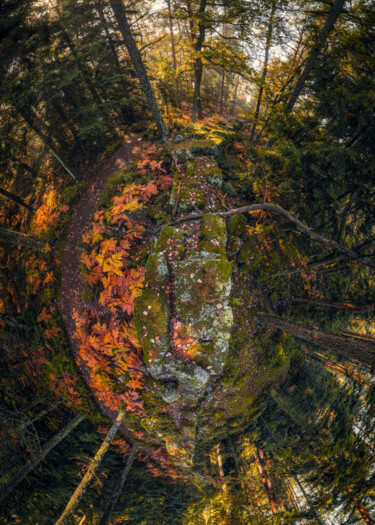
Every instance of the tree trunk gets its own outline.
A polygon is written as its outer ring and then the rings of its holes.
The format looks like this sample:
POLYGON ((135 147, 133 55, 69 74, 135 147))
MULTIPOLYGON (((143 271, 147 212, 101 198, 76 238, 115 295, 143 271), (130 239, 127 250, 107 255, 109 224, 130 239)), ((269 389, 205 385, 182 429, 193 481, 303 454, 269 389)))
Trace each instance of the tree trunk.
POLYGON ((169 30, 170 30, 171 45, 173 65, 173 69, 175 77, 176 88, 177 92, 178 106, 181 110, 181 97, 179 81, 177 74, 177 63, 176 56, 175 41, 173 27, 173 22, 171 8, 171 0, 166 0, 168 9, 169 30))
POLYGON ((41 127, 35 124, 34 119, 26 112, 16 107, 14 108, 22 117, 30 127, 40 138, 43 142, 48 148, 52 154, 63 168, 73 179, 77 184, 78 180, 76 176, 68 167, 58 154, 55 149, 55 147, 52 141, 41 127))
MULTIPOLYGON (((221 454, 220 449, 220 444, 217 444, 216 449, 217 461, 219 472, 222 482, 222 492, 224 497, 228 499, 228 489, 227 484, 225 480, 225 476, 223 467, 223 463, 221 454)), ((227 522, 230 523, 231 521, 231 515, 229 506, 226 505, 226 510, 227 522)))
POLYGON ((69 435, 71 431, 83 421, 84 417, 79 415, 74 418, 70 423, 53 437, 42 449, 40 454, 29 460, 25 466, 21 468, 1 490, 0 497, 0 502, 6 498, 28 474, 33 471, 36 466, 42 461, 43 461, 49 452, 55 447, 65 438, 69 435))
POLYGON ((0 242, 4 242, 8 244, 20 245, 26 248, 35 249, 44 252, 45 246, 45 242, 38 239, 22 233, 10 230, 0 227, 0 242))
POLYGON ((22 199, 14 194, 2 188, 0 188, 0 194, 4 195, 6 197, 16 203, 24 207, 30 211, 33 211, 34 209, 32 206, 27 203, 22 199))
POLYGON ((147 72, 140 53, 131 30, 126 14, 122 0, 108 0, 114 13, 120 30, 137 75, 149 108, 152 114, 161 139, 164 140, 168 137, 168 132, 166 127, 151 86, 147 72))
POLYGON ((317 352, 309 351, 304 345, 300 345, 302 350, 308 357, 313 359, 318 362, 326 368, 332 373, 338 374, 344 377, 353 379, 360 383, 370 387, 374 384, 367 378, 354 370, 348 370, 342 365, 338 363, 333 363, 323 355, 317 352))
POLYGON ((233 97, 232 108, 231 112, 232 116, 235 116, 236 112, 237 97, 240 80, 240 76, 238 74, 237 78, 234 95, 233 97))
POLYGON ((270 50, 272 37, 274 18, 275 13, 276 9, 276 1, 273 1, 272 4, 269 22, 267 31, 265 53, 264 61, 263 65, 261 83, 259 89, 257 103, 252 127, 249 142, 253 143, 254 136, 259 116, 262 101, 265 82, 268 71, 269 52, 270 50))
POLYGON ((87 489, 96 471, 100 465, 103 458, 123 421, 125 415, 125 411, 119 411, 116 419, 95 456, 93 457, 85 474, 69 501, 61 517, 57 520, 55 525, 60 525, 67 524, 78 506, 80 500, 87 489))
POLYGON ((342 303, 323 299, 296 297, 292 300, 299 302, 320 306, 326 307, 330 307, 338 309, 342 309, 354 311, 371 311, 375 310, 375 303, 363 305, 354 305, 348 302, 342 303))
POLYGON ((127 460, 124 468, 119 482, 116 486, 115 490, 109 499, 107 507, 100 521, 99 525, 108 525, 110 518, 114 508, 115 508, 122 491, 128 475, 133 463, 137 453, 139 447, 138 444, 133 444, 131 452, 127 460))
POLYGON ((258 315, 259 321, 274 328, 278 328, 295 336, 317 345, 324 349, 330 350, 338 354, 342 355, 347 359, 357 361, 371 367, 375 365, 375 342, 371 340, 362 339, 358 337, 351 337, 344 335, 338 335, 334 333, 321 330, 296 322, 289 321, 272 315, 260 312, 258 315))
POLYGON ((342 10, 346 0, 335 0, 329 15, 322 30, 319 35, 316 42, 312 48, 305 64, 303 71, 297 80, 293 90, 289 98, 286 106, 289 111, 293 108, 299 97, 309 74, 318 56, 330 33, 333 29, 336 21, 342 10))
MULTIPOLYGON (((33 424, 40 419, 53 410, 59 405, 63 402, 60 398, 53 403, 44 409, 42 410, 37 414, 32 419, 24 416, 24 422, 19 425, 15 428, 11 429, 11 432, 19 434, 21 432, 28 426, 33 424)), ((0 442, 3 441, 2 439, 0 442)))
POLYGON ((277 502, 273 493, 273 487, 271 481, 267 475, 258 452, 256 445, 253 445, 252 450, 253 456, 258 469, 262 484, 266 493, 273 515, 278 513, 278 506, 277 502))
POLYGON ((206 25, 203 19, 207 3, 207 0, 201 0, 199 8, 197 12, 198 24, 198 36, 194 45, 195 59, 195 82, 193 100, 192 114, 191 121, 195 123, 198 115, 198 119, 202 119, 201 90, 201 86, 203 70, 203 63, 200 55, 205 37, 206 25))

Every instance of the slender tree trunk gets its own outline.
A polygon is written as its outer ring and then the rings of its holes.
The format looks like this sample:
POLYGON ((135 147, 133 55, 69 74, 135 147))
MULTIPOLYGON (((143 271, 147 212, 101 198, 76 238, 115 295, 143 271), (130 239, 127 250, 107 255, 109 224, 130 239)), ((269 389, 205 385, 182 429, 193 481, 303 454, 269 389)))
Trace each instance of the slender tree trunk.
POLYGON ((203 63, 200 55, 205 38, 206 24, 204 20, 205 11, 207 3, 207 0, 200 0, 199 8, 196 15, 198 19, 198 36, 194 45, 195 59, 195 80, 192 113, 191 121, 195 123, 198 115, 198 119, 202 119, 203 115, 202 113, 201 96, 201 87, 203 71, 203 63))
POLYGON ((118 70, 121 70, 121 66, 119 60, 114 42, 108 28, 107 20, 106 20, 103 8, 102 0, 98 0, 96 4, 97 11, 101 22, 105 32, 110 50, 111 50, 112 57, 115 65, 118 70))
POLYGON ((38 239, 22 233, 10 230, 0 227, 0 242, 4 242, 8 244, 20 245, 26 248, 38 250, 43 252, 45 248, 45 242, 38 239))
MULTIPOLYGON (((357 497, 354 497, 353 500, 354 505, 357 510, 360 514, 363 520, 366 524, 367 525, 374 525, 374 522, 367 509, 361 502, 361 499, 357 497)), ((354 491, 350 488, 351 487, 347 488, 345 492, 348 494, 350 494, 354 491)))
POLYGON ((371 311, 375 310, 375 303, 368 304, 364 305, 354 305, 348 302, 343 303, 321 299, 298 297, 296 297, 292 300, 299 302, 320 306, 326 307, 330 307, 338 309, 342 309, 354 311, 371 311))
POLYGON ((15 107, 15 109, 22 117, 30 127, 40 138, 43 142, 48 148, 53 156, 55 157, 58 162, 68 174, 72 177, 75 182, 79 182, 76 176, 65 163, 62 159, 57 152, 53 143, 45 132, 39 126, 35 124, 34 119, 26 112, 15 107))
POLYGON ((305 490, 303 486, 296 475, 293 475, 294 478, 306 501, 308 503, 309 507, 313 513, 315 519, 319 525, 324 525, 320 518, 315 509, 315 506, 311 503, 310 499, 305 490))
MULTIPOLYGON (((58 399, 53 403, 49 406, 42 410, 35 416, 31 419, 32 418, 24 418, 24 422, 17 426, 16 428, 12 429, 12 432, 19 433, 23 431, 28 426, 33 424, 40 419, 53 410, 62 403, 62 399, 58 399)), ((3 441, 2 439, 0 442, 3 441)))
POLYGON ((252 451, 255 462, 257 466, 261 481, 267 496, 273 514, 278 514, 278 505, 273 493, 273 489, 271 481, 267 475, 258 452, 256 444, 252 446, 252 451))
POLYGON ((375 366, 375 341, 342 335, 338 335, 334 333, 316 329, 312 327, 299 323, 290 321, 265 313, 259 313, 258 317, 261 323, 266 324, 271 327, 280 329, 295 336, 315 344, 324 349, 330 350, 338 354, 342 355, 347 359, 357 361, 366 365, 375 366))
POLYGON ((175 40, 173 28, 173 23, 171 7, 171 0, 166 0, 167 4, 170 35, 171 41, 171 49, 172 53, 173 69, 174 73, 177 93, 178 105, 179 109, 181 109, 181 97, 179 80, 177 74, 177 62, 176 55, 175 40))
POLYGON ((265 54, 263 65, 261 83, 259 89, 257 103, 255 112, 249 141, 253 144, 254 135, 256 130, 262 101, 265 82, 268 71, 269 51, 270 51, 272 36, 274 19, 276 8, 276 1, 274 0, 272 4, 266 39, 265 54))
POLYGON ((18 485, 30 472, 32 472, 39 463, 44 460, 48 453, 70 434, 72 430, 82 422, 84 418, 83 416, 77 416, 69 422, 70 423, 54 436, 42 449, 40 454, 29 460, 25 466, 21 468, 1 490, 0 495, 0 502, 6 498, 18 485))
MULTIPOLYGON (((229 497, 228 496, 228 489, 227 484, 225 480, 225 476, 223 467, 223 463, 221 454, 220 449, 220 444, 217 444, 216 449, 217 461, 219 472, 222 482, 222 491, 225 498, 229 497)), ((226 505, 226 510, 227 522, 230 523, 231 521, 231 515, 229 506, 226 505)))
POLYGON ((231 112, 232 116, 235 116, 236 112, 237 97, 238 93, 239 85, 240 81, 240 77, 238 74, 237 78, 234 95, 232 104, 232 108, 231 112))
POLYGON ((2 188, 0 188, 0 194, 4 195, 6 197, 19 205, 24 207, 30 211, 33 211, 34 209, 32 206, 27 203, 21 198, 10 192, 2 188))
POLYGON ((149 108, 152 114, 161 139, 164 140, 168 137, 168 132, 166 127, 157 102, 144 64, 130 27, 126 14, 122 0, 108 0, 114 13, 120 30, 137 75, 149 108))
POLYGON ((62 525, 67 523, 72 517, 82 497, 86 491, 96 471, 100 465, 104 456, 108 449, 118 430, 121 425, 125 415, 125 411, 119 411, 116 419, 95 456, 93 457, 85 474, 69 501, 61 517, 57 520, 55 525, 62 525))
POLYGON ((318 362, 322 365, 332 373, 338 374, 344 377, 353 379, 360 383, 370 387, 374 385, 371 381, 361 374, 353 370, 348 370, 342 365, 338 363, 334 363, 329 360, 323 355, 317 352, 309 351, 304 345, 300 345, 302 350, 308 357, 313 359, 318 362))
POLYGON ((225 77, 225 72, 223 69, 222 72, 221 84, 220 97, 220 108, 219 112, 221 116, 223 113, 223 105, 224 95, 225 77))
POLYGON ((300 95, 308 76, 309 75, 316 60, 329 35, 333 29, 336 21, 342 11, 342 10, 346 0, 335 0, 329 15, 318 37, 316 42, 313 46, 307 59, 302 72, 296 82, 293 90, 289 98, 286 106, 288 110, 292 110, 300 95))
POLYGON ((112 513, 116 505, 121 494, 128 475, 133 463, 137 453, 139 447, 138 444, 133 444, 131 452, 127 460, 124 468, 119 482, 116 486, 115 490, 109 499, 107 507, 100 521, 99 525, 108 525, 112 513))

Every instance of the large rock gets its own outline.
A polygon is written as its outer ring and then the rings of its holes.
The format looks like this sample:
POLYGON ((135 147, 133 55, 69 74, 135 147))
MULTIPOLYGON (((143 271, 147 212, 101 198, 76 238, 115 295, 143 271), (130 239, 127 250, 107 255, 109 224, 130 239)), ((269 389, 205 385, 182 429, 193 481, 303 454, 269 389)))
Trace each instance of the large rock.
POLYGON ((183 261, 175 263, 174 268, 175 275, 176 305, 178 314, 182 324, 182 329, 186 337, 196 338, 197 342, 196 355, 195 360, 205 366, 210 373, 215 374, 221 373, 225 364, 226 355, 228 351, 230 334, 233 322, 232 308, 228 305, 231 288, 231 263, 218 254, 203 251, 196 254, 183 261))

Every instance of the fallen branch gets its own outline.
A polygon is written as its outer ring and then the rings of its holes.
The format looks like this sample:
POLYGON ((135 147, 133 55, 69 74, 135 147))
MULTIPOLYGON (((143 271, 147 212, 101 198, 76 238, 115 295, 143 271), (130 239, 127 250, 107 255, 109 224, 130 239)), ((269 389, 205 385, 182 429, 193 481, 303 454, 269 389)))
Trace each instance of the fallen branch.
MULTIPOLYGON (((276 204, 266 203, 254 204, 222 212, 217 212, 214 214, 225 217, 237 214, 250 213, 258 211, 268 211, 276 213, 282 216, 290 222, 294 224, 300 232, 314 242, 320 243, 337 251, 343 254, 347 257, 354 260, 359 263, 370 267, 375 268, 375 262, 361 256, 346 246, 335 241, 324 237, 315 233, 306 226, 297 218, 276 204)), ((182 217, 168 224, 172 226, 182 222, 199 219, 203 217, 203 213, 199 212, 182 217)))

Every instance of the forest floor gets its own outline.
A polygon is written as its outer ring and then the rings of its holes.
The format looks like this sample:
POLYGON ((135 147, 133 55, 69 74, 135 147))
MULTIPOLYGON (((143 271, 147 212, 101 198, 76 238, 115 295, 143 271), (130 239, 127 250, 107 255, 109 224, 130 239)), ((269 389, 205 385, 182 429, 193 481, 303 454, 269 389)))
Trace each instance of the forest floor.
MULTIPOLYGON (((68 235, 63 257, 60 303, 63 319, 75 357, 79 357, 79 344, 74 337, 76 326, 73 314, 82 315, 87 305, 83 297, 84 287, 81 270, 80 249, 82 234, 92 226, 92 216, 95 212, 97 204, 108 180, 115 173, 131 164, 135 157, 133 150, 143 138, 139 135, 127 136, 124 143, 108 160, 98 172, 90 181, 76 206, 68 235)), ((79 367, 87 385, 90 385, 90 377, 86 363, 80 363, 79 367)), ((104 412, 112 419, 116 414, 98 400, 93 391, 94 396, 104 412)), ((125 426, 122 430, 127 434, 125 426)))

